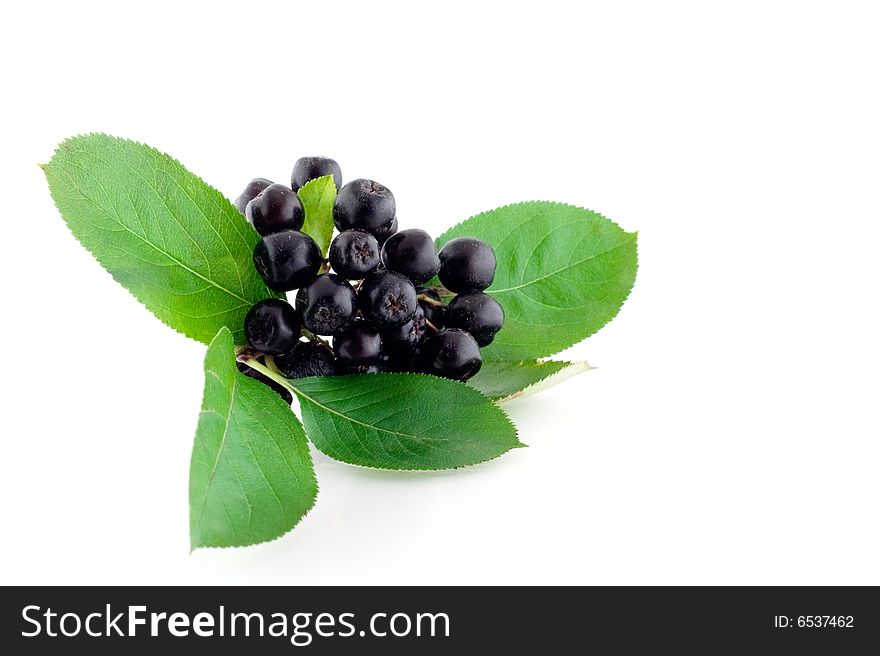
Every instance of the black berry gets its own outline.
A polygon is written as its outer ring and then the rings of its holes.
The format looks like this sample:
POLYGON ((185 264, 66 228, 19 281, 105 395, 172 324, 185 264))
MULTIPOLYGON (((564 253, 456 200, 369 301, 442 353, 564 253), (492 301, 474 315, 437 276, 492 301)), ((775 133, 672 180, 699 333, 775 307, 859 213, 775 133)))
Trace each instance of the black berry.
POLYGON ((285 355, 274 358, 275 365, 284 377, 292 379, 297 378, 316 376, 330 376, 336 373, 333 351, 327 346, 318 342, 306 341, 301 341, 296 344, 291 352, 285 355))
POLYGON ((265 236, 260 240, 255 248, 253 258, 256 269, 270 288, 277 291, 289 291, 303 286, 314 280, 322 263, 321 252, 312 238, 304 233, 293 230, 287 230, 265 236))
POLYGON ((248 184, 240 195, 236 199, 234 203, 237 210, 245 215, 247 204, 273 182, 264 178, 255 178, 248 184))
POLYGON ((247 342, 257 351, 270 355, 279 355, 289 352, 296 344, 300 336, 300 320, 293 308, 285 301, 278 299, 264 299, 253 306, 248 312, 244 321, 244 331, 247 342))
POLYGON ((482 292, 471 292, 458 295, 447 306, 445 314, 445 325, 449 328, 459 328, 470 333, 481 347, 490 344, 504 323, 504 312, 500 304, 492 297, 482 292))
POLYGON ((338 363, 343 366, 347 367, 378 364, 382 341, 377 329, 364 321, 359 320, 354 322, 344 331, 333 338, 333 345, 338 363))
POLYGON ((362 229, 376 236, 383 235, 390 227, 395 217, 396 207, 394 197, 390 190, 375 181, 358 179, 348 183, 341 188, 334 203, 333 212, 335 226, 340 232, 352 229, 362 229))
POLYGON ((466 380, 478 372, 482 364, 482 358, 479 347, 473 337, 468 333, 459 329, 445 329, 429 336, 422 349, 422 365, 426 373, 458 380, 466 380))
POLYGON ((411 350, 419 345, 425 336, 426 328, 425 313, 421 306, 417 306, 416 310, 412 318, 400 326, 392 327, 385 329, 382 334, 384 350, 389 353, 406 349, 411 350))
POLYGON ((299 230, 303 225, 305 216, 303 207, 296 193, 284 185, 278 184, 273 184, 268 186, 248 203, 246 207, 246 216, 258 233, 264 236, 285 230, 299 230))
POLYGON ((297 292, 295 305, 302 318, 303 326, 310 331, 318 335, 334 335, 346 329, 354 318, 357 306, 357 295, 351 285, 341 277, 334 274, 324 274, 297 292))
POLYGON ((482 291, 490 286, 493 282, 496 269, 496 258, 492 247, 487 243, 477 239, 468 237, 460 237, 452 240, 445 245, 439 254, 441 265, 439 273, 439 279, 444 286, 451 291, 457 293, 472 291, 482 291))
POLYGON ((433 241, 427 232, 419 229, 408 229, 395 233, 387 239, 382 247, 381 258, 386 269, 404 275, 417 285, 426 282, 435 276, 440 268, 440 261, 433 241))
POLYGON ((415 312, 417 304, 415 288, 409 280, 400 274, 389 272, 377 272, 371 274, 364 279, 358 295, 358 305, 365 319, 381 327, 400 326, 409 320, 415 312))
POLYGON ((260 372, 241 362, 237 362, 237 368, 241 373, 266 385, 278 394, 288 405, 292 403, 293 399, 291 392, 283 386, 260 372))
POLYGON ((293 168, 291 176, 291 188, 295 191, 302 187, 310 180, 329 175, 333 175, 334 183, 338 190, 342 185, 342 179, 340 166, 336 161, 330 158, 318 156, 312 156, 310 157, 303 157, 297 160, 293 168))
POLYGON ((345 278, 355 280, 364 278, 367 274, 375 270, 380 261, 379 245, 375 237, 369 233, 359 230, 348 230, 337 235, 331 244, 329 251, 329 262, 334 271, 345 278))

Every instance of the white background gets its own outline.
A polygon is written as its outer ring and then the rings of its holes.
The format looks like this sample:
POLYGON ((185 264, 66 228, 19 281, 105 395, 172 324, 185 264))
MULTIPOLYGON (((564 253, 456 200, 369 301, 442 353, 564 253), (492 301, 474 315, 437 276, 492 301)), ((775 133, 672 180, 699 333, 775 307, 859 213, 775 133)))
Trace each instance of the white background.
POLYGON ((0 583, 285 583, 880 584, 878 373, 878 272, 880 150, 877 17, 870 2, 562 3, 536 3, 323 3, 15 3, 6 11, 0 49, 2 72, 3 342, 0 583), (143 140, 173 155, 232 198, 255 175, 285 181, 297 156, 321 153, 338 158, 346 178, 371 177, 392 187, 403 225, 435 233, 479 211, 522 199, 552 199, 590 207, 639 232, 640 271, 634 292, 615 321, 563 356, 588 360, 599 368, 546 393, 508 406, 527 448, 470 470, 424 476, 365 471, 315 456, 320 492, 317 506, 294 532, 275 542, 246 549, 188 552, 187 475, 201 392, 203 347, 163 326, 117 285, 72 237, 51 202, 40 168, 60 139, 91 130, 143 140))

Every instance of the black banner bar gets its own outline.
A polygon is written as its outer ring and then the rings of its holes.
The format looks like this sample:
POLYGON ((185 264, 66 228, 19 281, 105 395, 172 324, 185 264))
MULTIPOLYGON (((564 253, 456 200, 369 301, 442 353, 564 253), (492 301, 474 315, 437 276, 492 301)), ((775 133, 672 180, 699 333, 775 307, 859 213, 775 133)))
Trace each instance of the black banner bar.
POLYGON ((594 588, 505 587, 483 588, 439 587, 140 587, 21 587, 0 589, 0 645, 5 653, 65 653, 82 647, 90 654, 118 654, 128 647, 141 646, 157 649, 213 648, 227 642, 263 654, 297 653, 334 654, 380 649, 385 654, 439 654, 466 653, 478 646, 542 653, 574 653, 600 647, 626 652, 647 647, 674 653, 716 653, 720 648, 749 650, 742 653, 860 653, 880 649, 880 593, 873 587, 600 587, 594 588))

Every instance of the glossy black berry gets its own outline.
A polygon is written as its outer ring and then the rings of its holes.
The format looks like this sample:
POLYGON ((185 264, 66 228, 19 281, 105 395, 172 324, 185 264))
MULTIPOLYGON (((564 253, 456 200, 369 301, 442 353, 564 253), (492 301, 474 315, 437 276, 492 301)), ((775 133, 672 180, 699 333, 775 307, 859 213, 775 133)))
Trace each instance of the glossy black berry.
POLYGON ((398 220, 396 216, 391 225, 384 231, 376 235, 376 237, 380 247, 385 243, 389 237, 398 232, 398 220))
POLYGON ((259 234, 264 236, 285 230, 299 230, 303 225, 305 216, 303 207, 296 193, 284 185, 278 184, 273 184, 268 186, 252 199, 246 206, 246 216, 259 234))
POLYGON ((244 331, 246 340, 253 348, 262 353, 270 355, 280 355, 288 352, 295 346, 300 336, 300 320, 293 308, 285 301, 278 299, 265 299, 255 304, 246 314, 244 322, 244 331))
POLYGON ((393 194, 384 186, 374 181, 363 179, 357 179, 346 184, 340 189, 334 204, 333 213, 335 226, 340 232, 352 229, 362 229, 376 236, 382 235, 389 229, 395 217, 396 206, 393 194))
POLYGON ((234 203, 236 209, 244 215, 246 212, 246 207, 248 203, 273 182, 264 178, 255 178, 248 184, 240 195, 236 199, 234 203))
POLYGON ((496 258, 492 247, 484 241, 468 237, 462 237, 451 240, 443 247, 439 254, 441 265, 438 276, 442 284, 451 291, 457 293, 462 293, 470 291, 483 291, 491 285, 494 279, 496 268, 496 258))
POLYGON ((378 364, 382 342, 380 335, 376 327, 362 320, 354 321, 345 331, 336 335, 333 340, 333 346, 339 365, 347 367, 378 364))
POLYGON ((381 258, 386 269, 404 275, 417 285, 426 282, 435 276, 440 268, 440 261, 433 241, 428 233, 419 229, 408 229, 395 233, 387 239, 382 247, 381 258))
POLYGON ((434 375, 459 380, 466 380, 474 375, 480 370, 482 363, 482 358, 479 347, 473 337, 468 333, 459 329, 444 329, 428 337, 422 349, 422 365, 425 372, 434 375))
POLYGON ((237 362, 237 368, 241 373, 266 385, 275 392, 289 405, 293 400, 291 392, 283 386, 260 372, 255 370, 246 364, 241 362, 237 362))
POLYGON ((389 272, 377 272, 371 274, 364 279, 358 294, 358 304, 364 318, 382 328, 402 325, 410 319, 416 311, 417 301, 415 288, 409 280, 400 274, 389 272))
POLYGON ((388 353, 405 349, 411 350, 419 345, 425 337, 426 329, 425 313, 421 306, 417 306, 416 310, 412 318, 400 326, 392 327, 385 329, 382 334, 384 350, 388 353))
POLYGON ((302 318, 303 326, 310 331, 318 335, 334 335, 344 330, 353 321, 357 307, 357 295, 352 286, 340 276, 333 274, 325 274, 320 276, 307 286, 300 289, 296 294, 295 307, 302 318))
POLYGON ((331 244, 329 251, 329 261, 331 266, 336 273, 348 279, 357 280, 364 278, 367 274, 375 270, 380 262, 380 254, 379 245, 375 237, 369 233, 359 230, 348 230, 337 235, 331 244))
POLYGON ((492 297, 482 292, 471 292, 458 295, 447 306, 445 314, 445 325, 449 328, 459 328, 470 333, 481 347, 490 344, 504 323, 504 312, 500 304, 492 297))
POLYGON ((292 229, 264 236, 256 245, 253 258, 256 269, 270 288, 277 291, 289 291, 303 286, 314 280, 322 263, 321 252, 313 239, 304 233, 292 229))
POLYGON ((292 379, 297 378, 316 376, 326 376, 335 375, 336 369, 333 352, 329 347, 318 342, 301 341, 296 344, 291 352, 283 356, 274 358, 275 365, 284 377, 292 379))
POLYGON ((309 181, 323 176, 332 175, 337 189, 342 186, 342 180, 341 169, 338 163, 334 160, 330 158, 319 156, 311 156, 309 157, 303 157, 297 160, 293 168, 291 176, 291 188, 295 191, 299 189, 309 181))

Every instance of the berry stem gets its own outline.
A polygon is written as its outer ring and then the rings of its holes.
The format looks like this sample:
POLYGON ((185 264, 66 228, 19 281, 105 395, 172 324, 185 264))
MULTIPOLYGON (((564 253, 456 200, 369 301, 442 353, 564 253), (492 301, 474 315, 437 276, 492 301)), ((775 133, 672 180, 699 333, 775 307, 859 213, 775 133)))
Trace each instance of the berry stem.
POLYGON ((278 372, 271 368, 261 363, 255 359, 244 360, 245 364, 287 389, 292 392, 295 392, 289 381, 278 372))
POLYGON ((246 363, 252 360, 256 360, 261 354, 248 345, 245 345, 236 347, 236 360, 239 362, 246 363))
POLYGON ((426 327, 434 332, 439 332, 439 329, 432 323, 429 320, 425 319, 426 327))
POLYGON ((435 307, 445 307, 445 305, 442 301, 438 301, 430 297, 425 294, 420 294, 416 297, 419 301, 435 307))
POLYGON ((438 294, 442 298, 449 298, 455 296, 455 293, 448 290, 445 286, 441 285, 437 285, 427 288, 438 294))
POLYGON ((264 359, 265 365, 267 368, 273 371, 279 375, 283 377, 283 376, 275 363, 274 358, 270 356, 266 356, 264 359))
POLYGON ((305 337, 311 341, 319 343, 329 348, 330 347, 330 343, 319 336, 304 328, 301 328, 301 335, 305 337))

